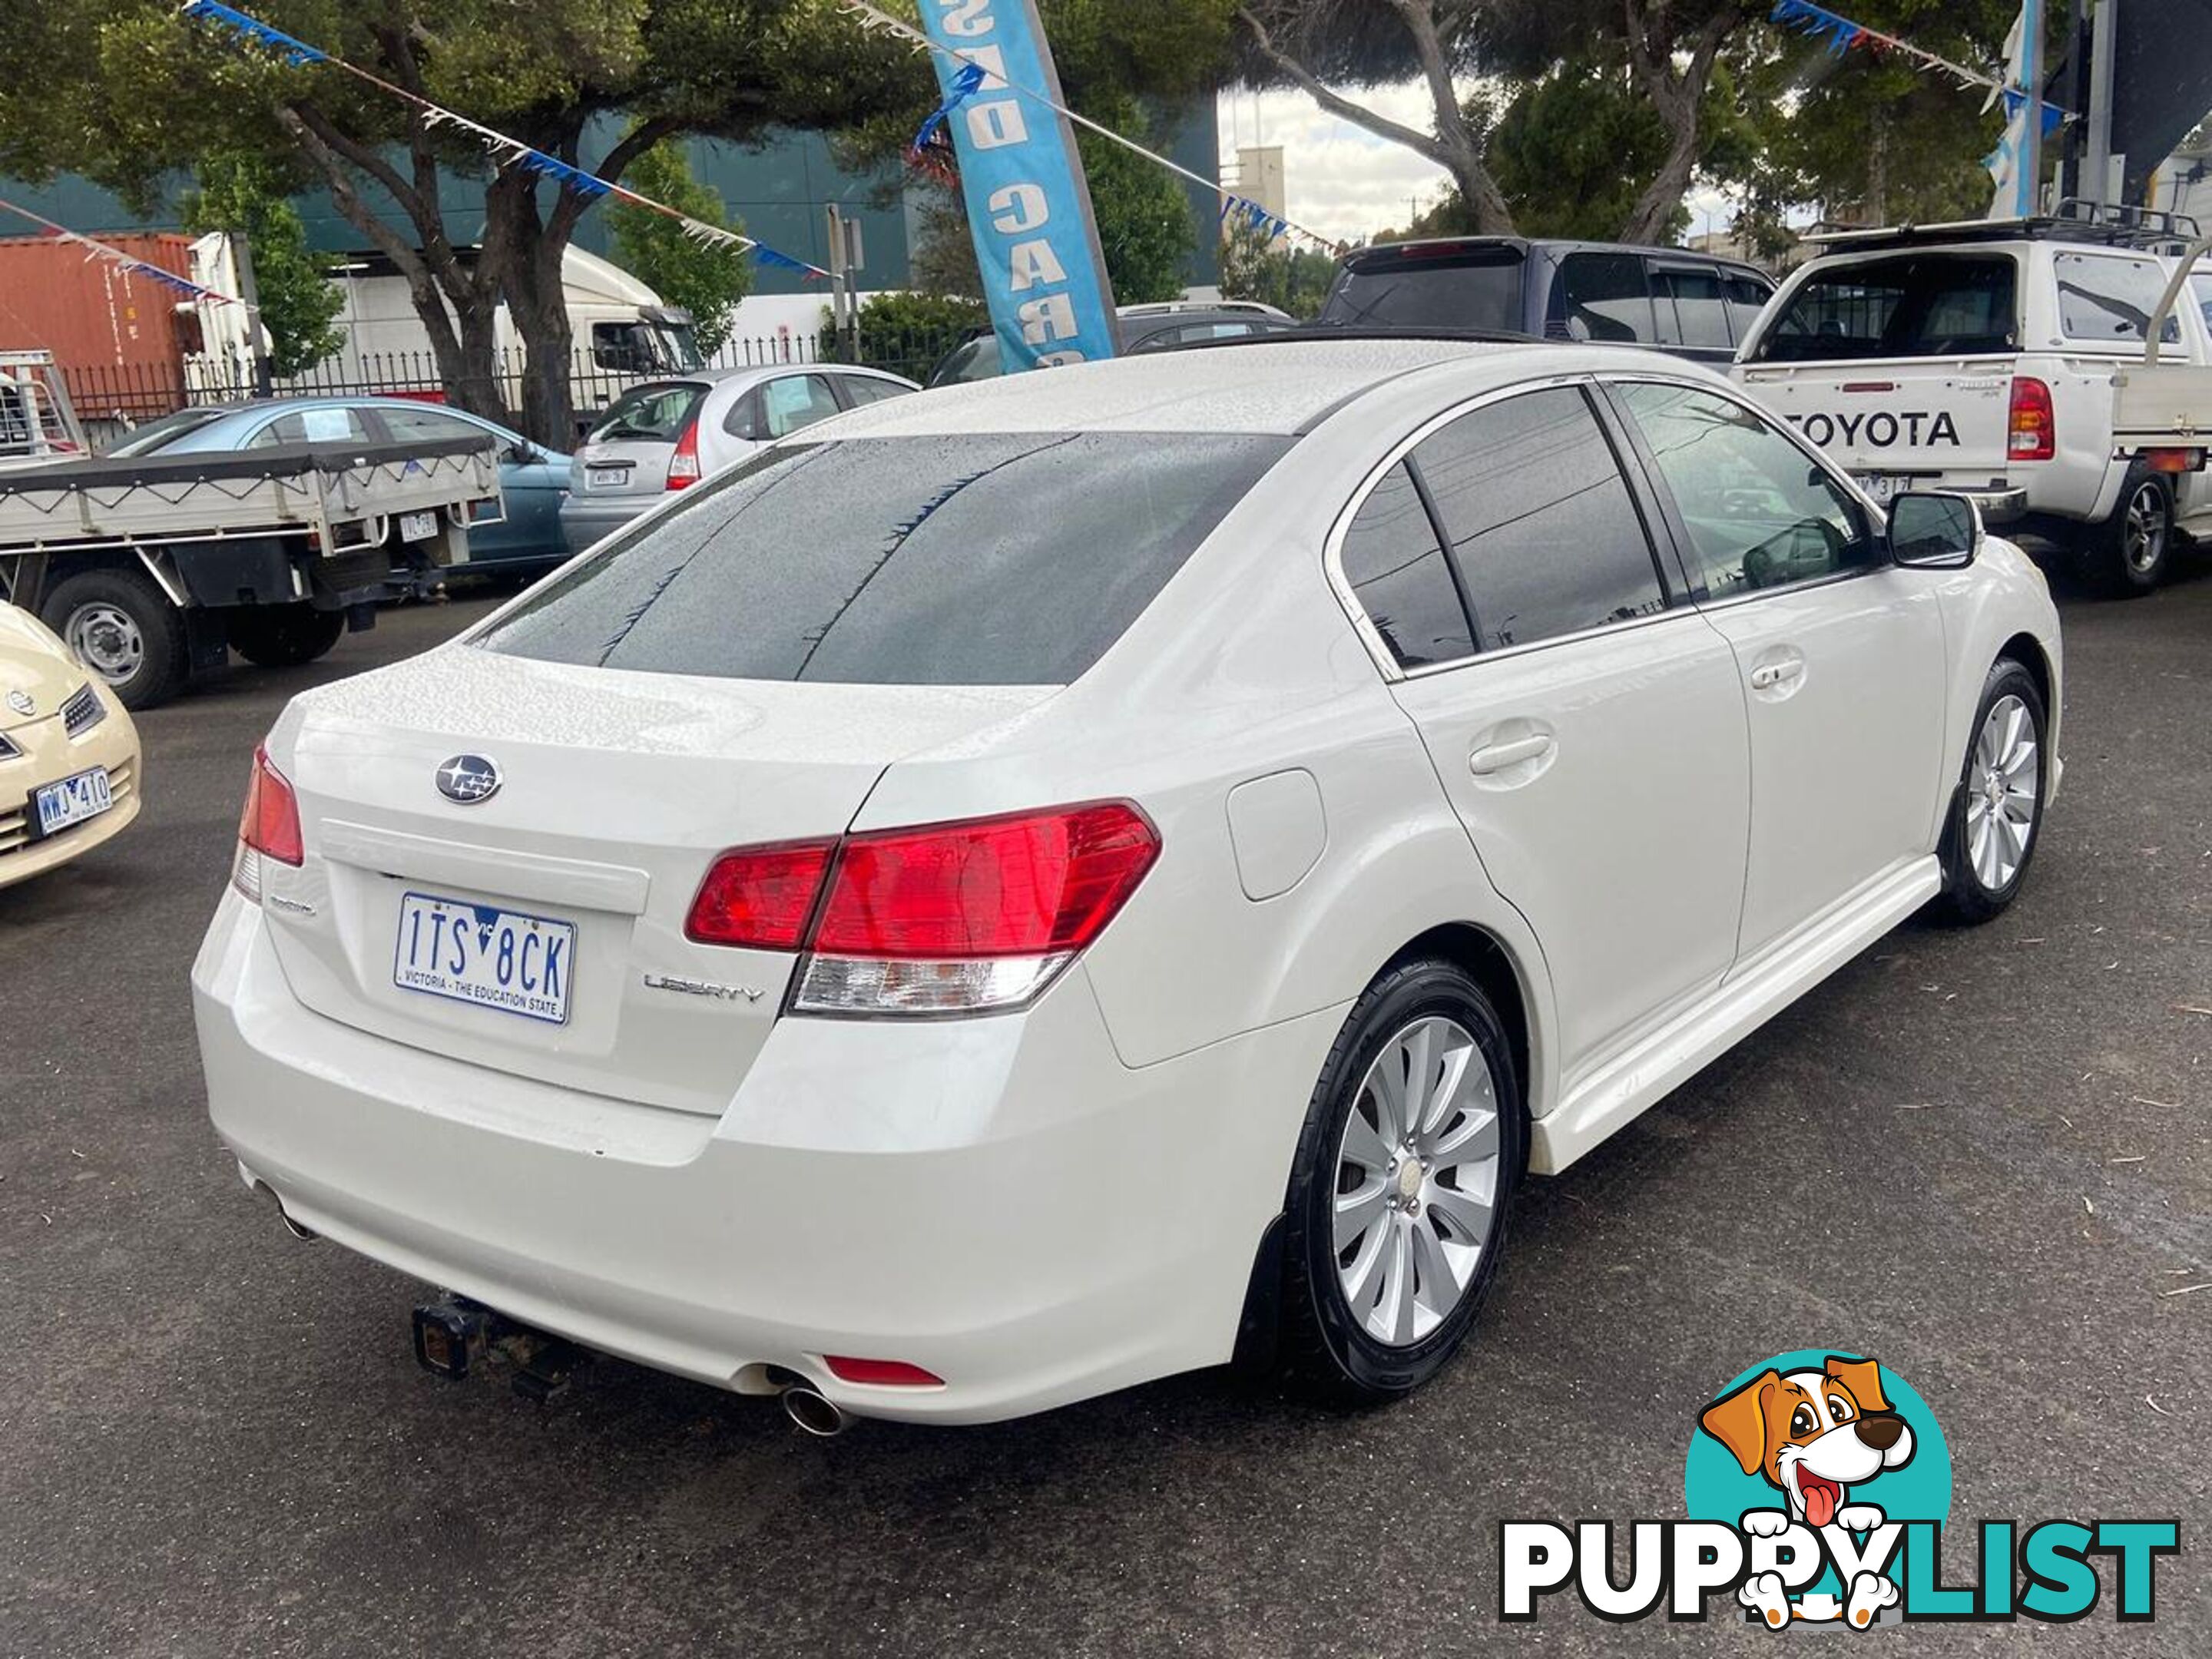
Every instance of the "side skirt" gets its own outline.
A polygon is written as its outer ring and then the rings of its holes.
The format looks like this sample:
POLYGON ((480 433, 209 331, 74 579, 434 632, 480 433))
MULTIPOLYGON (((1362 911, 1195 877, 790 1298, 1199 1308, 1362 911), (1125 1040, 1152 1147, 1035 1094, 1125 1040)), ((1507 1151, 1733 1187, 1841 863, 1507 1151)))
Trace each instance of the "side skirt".
POLYGON ((1574 1085, 1556 1110, 1532 1124, 1531 1168, 1549 1175, 1564 1170, 1912 914, 1941 890, 1939 861, 1930 854, 1914 860, 1868 882, 1832 908, 1745 963, 1716 991, 1574 1085))

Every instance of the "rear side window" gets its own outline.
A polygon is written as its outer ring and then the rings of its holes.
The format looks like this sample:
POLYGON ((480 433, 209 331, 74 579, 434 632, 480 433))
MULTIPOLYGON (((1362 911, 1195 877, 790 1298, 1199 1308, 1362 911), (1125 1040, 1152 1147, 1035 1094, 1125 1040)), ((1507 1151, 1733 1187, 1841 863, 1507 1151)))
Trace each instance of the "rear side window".
POLYGON ((1437 508, 1473 610, 1479 644, 1484 651, 1522 645, 1658 611, 1667 604, 1650 544, 1611 447, 1581 392, 1562 387, 1529 393, 1474 410, 1426 438, 1413 452, 1413 463, 1437 508))
POLYGON ((2015 261, 2008 256, 1916 255, 1839 265, 1813 272, 1790 296, 1751 353, 1753 361, 1795 362, 1962 355, 2014 349, 2018 338, 2015 261))
POLYGON ((1655 266, 1650 277, 1658 323, 1658 341, 1662 343, 1727 350, 1732 344, 1720 274, 1707 268, 1655 266))
POLYGON ((1354 326, 1430 326, 1519 332, 1526 329, 1522 301, 1526 255, 1515 245, 1464 246, 1440 244, 1381 249, 1352 258, 1340 268, 1317 319, 1321 324, 1354 326))
MULTIPOLYGON (((2055 256, 2054 264, 2062 333, 2069 339, 2092 343, 2142 343, 2168 277, 2157 265, 2148 261, 2062 252, 2055 256)), ((2169 314, 2160 336, 2163 343, 2176 343, 2181 338, 2178 318, 2169 314)))
POLYGON ((1576 340, 1620 343, 1649 343, 1654 339, 1654 314, 1644 259, 1634 253, 1583 253, 1570 254, 1561 260, 1547 314, 1547 334, 1576 340))
POLYGON ((1288 448, 1288 438, 1249 434, 1062 433, 860 439, 782 447, 710 480, 681 509, 617 539, 607 550, 544 586, 476 641, 496 652, 544 660, 714 678, 882 684, 1066 684, 1079 677, 1122 634, 1223 517, 1288 448))
POLYGON ((358 412, 347 408, 315 408, 283 414, 265 424, 249 441, 249 447, 265 447, 307 443, 365 441, 369 434, 358 412))
POLYGON ((1341 546, 1340 561, 1346 580, 1400 666, 1408 669, 1469 657, 1474 649, 1467 614, 1431 520, 1405 464, 1400 463, 1384 475, 1356 515, 1341 546))
POLYGON ((771 441, 784 437, 842 412, 832 389, 823 376, 811 374, 782 377, 767 381, 757 391, 763 429, 753 436, 771 441))
POLYGON ((617 398, 590 436, 592 441, 677 442, 690 424, 708 388, 696 381, 642 385, 628 390, 617 398))
POLYGON ((2197 301, 2203 315, 2208 328, 2212 328, 2212 275, 2198 275, 2191 277, 2191 285, 2197 301))

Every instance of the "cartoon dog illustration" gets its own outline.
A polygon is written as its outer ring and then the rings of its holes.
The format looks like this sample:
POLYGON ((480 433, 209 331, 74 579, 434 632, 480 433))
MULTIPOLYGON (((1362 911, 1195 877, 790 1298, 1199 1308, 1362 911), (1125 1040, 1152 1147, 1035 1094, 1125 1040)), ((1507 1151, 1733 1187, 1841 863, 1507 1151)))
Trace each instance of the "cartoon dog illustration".
MULTIPOLYGON (((1758 1474, 1787 1498, 1787 1511, 1750 1510, 1742 1516, 1743 1530, 1759 1536, 1779 1536, 1794 1520, 1819 1528, 1838 1524, 1850 1532, 1869 1532, 1885 1521, 1879 1506, 1849 1502, 1850 1487, 1907 1462, 1913 1452, 1913 1436, 1883 1395, 1877 1362, 1829 1356, 1821 1369, 1781 1374, 1771 1369, 1705 1408, 1701 1425, 1728 1449, 1746 1474, 1758 1474)), ((1776 1628, 1793 1618, 1843 1618, 1863 1629, 1881 1608, 1899 1600, 1897 1586, 1877 1573, 1858 1574, 1841 1609, 1832 1608, 1833 1597, 1810 1597, 1792 1607, 1776 1573, 1756 1574, 1739 1592, 1739 1600, 1776 1628)))

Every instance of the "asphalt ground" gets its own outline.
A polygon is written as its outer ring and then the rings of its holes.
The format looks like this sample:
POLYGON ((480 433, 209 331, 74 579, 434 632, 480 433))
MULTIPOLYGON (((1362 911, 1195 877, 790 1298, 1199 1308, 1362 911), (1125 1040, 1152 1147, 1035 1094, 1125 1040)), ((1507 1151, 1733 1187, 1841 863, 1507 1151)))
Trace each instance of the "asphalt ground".
POLYGON ((482 611, 482 600, 397 613, 307 671, 234 672, 145 717, 147 811, 131 832, 70 868, 0 896, 0 1651, 86 1655, 739 1654, 1472 1653, 1517 1636, 1558 1653, 1764 1651, 1771 1637, 1735 1623, 1607 1625, 1562 1597, 1532 1630, 1496 1622, 1498 1520, 1679 1515, 1684 1456, 1701 1406, 1741 1367, 1799 1346, 1869 1352, 1917 1388, 1943 1424, 1954 1462, 1954 1517, 2179 1517, 2184 1553, 2160 1565, 2157 1621, 2121 1626, 2106 1602, 2080 1625, 1922 1626, 1849 1638, 1918 1652, 2212 1653, 2212 578, 2200 574, 2143 603, 2066 599, 2066 778, 2021 902, 1980 931, 1905 926, 1570 1172, 1526 1188, 1500 1288, 1458 1363, 1416 1399, 1364 1415, 1323 1412, 1210 1375, 1173 1380, 1013 1425, 946 1431, 866 1423, 829 1443, 797 1435, 776 1408, 605 1359, 544 1406, 489 1382, 450 1386, 415 1368, 406 1318, 421 1287, 330 1245, 295 1243, 242 1188, 208 1128, 190 1018, 186 969, 225 878, 249 754, 288 696, 307 684, 418 651, 482 611))

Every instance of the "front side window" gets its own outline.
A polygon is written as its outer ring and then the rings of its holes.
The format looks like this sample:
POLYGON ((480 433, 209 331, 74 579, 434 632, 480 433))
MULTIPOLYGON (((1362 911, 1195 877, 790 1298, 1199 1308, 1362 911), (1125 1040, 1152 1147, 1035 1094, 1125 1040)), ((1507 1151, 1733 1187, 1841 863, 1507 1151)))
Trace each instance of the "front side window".
MULTIPOLYGON (((2062 333, 2069 339, 2092 343, 2142 344, 2168 279, 2157 265, 2150 261, 2062 252, 2054 259, 2062 333)), ((2169 313, 2160 336, 2162 343, 2178 343, 2180 337, 2179 319, 2169 313)))
POLYGON ((487 429, 453 415, 430 409, 416 410, 388 409, 379 411, 380 417, 394 441, 447 442, 467 441, 483 441, 493 435, 487 429))
POLYGON ((1547 318, 1547 332, 1575 340, 1619 343, 1651 343, 1655 334, 1654 313, 1643 258, 1636 254, 1573 253, 1561 260, 1547 318))
POLYGON ((2212 274, 2194 276, 2191 280, 2192 289, 2203 316, 2208 328, 2212 328, 2212 274))
POLYGON ((1567 386, 1531 392, 1475 410, 1445 426, 1416 447, 1412 460, 1433 502, 1468 593, 1481 649, 1493 650, 1571 634, 1662 611, 1667 603, 1649 541, 1614 453, 1582 392, 1567 386))
POLYGON ((1434 526, 1404 462, 1392 467, 1366 498, 1346 534, 1339 556, 1346 581, 1401 668, 1411 669, 1468 657, 1474 649, 1468 617, 1434 526))
POLYGON ((710 678, 879 684, 1068 684, 1115 641, 1289 445, 1288 438, 1246 434, 1033 433, 951 434, 807 443, 769 452, 696 486, 684 506, 612 540, 605 550, 541 586, 475 640, 481 648, 539 660, 710 678))
POLYGON ((1876 563, 1876 548, 1856 504, 1825 470, 1759 416, 1733 400, 1695 388, 1654 383, 1631 383, 1618 391, 1644 435, 1689 538, 1694 566, 1710 598, 1719 599, 1828 576, 1876 563))
POLYGON ((889 380, 859 375, 841 376, 842 386, 851 404, 857 408, 878 402, 889 400, 909 394, 913 388, 889 380))

